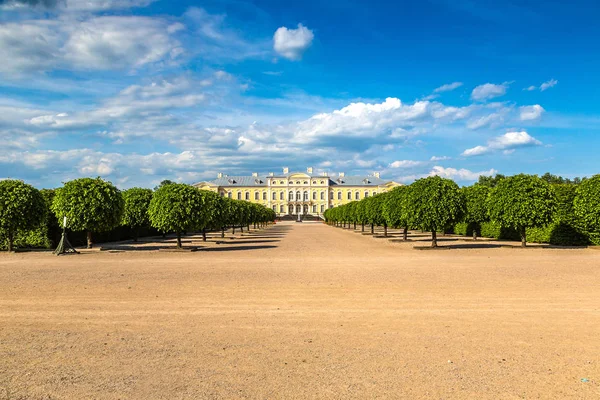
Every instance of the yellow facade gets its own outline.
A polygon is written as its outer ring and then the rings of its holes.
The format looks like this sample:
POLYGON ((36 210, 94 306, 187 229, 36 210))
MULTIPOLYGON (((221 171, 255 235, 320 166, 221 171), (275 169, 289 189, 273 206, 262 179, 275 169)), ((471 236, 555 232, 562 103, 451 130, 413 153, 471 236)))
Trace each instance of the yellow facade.
POLYGON ((228 176, 220 173, 215 181, 200 182, 194 185, 200 189, 214 191, 229 198, 248 201, 261 204, 274 210, 279 216, 305 214, 321 216, 326 209, 388 191, 399 184, 392 181, 385 181, 381 179, 378 173, 366 176, 346 176, 342 173, 332 177, 327 174, 313 175, 312 168, 308 168, 306 173, 299 172, 289 173, 285 167, 282 175, 276 175, 272 173, 266 176, 260 176, 255 173, 250 176, 228 176))

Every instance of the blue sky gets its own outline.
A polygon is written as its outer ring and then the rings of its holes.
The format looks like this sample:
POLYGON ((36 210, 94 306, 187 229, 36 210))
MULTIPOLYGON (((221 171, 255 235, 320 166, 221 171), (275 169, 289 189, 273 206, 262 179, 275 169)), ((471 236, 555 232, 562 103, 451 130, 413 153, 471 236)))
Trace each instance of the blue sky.
POLYGON ((308 1, 298 2, 221 0, 217 1, 85 0, 0 0, 0 167, 0 178, 20 178, 39 187, 55 187, 67 180, 84 176, 101 176, 124 188, 135 186, 151 187, 165 178, 190 183, 216 177, 216 173, 241 174, 277 172, 284 166, 303 171, 308 166, 331 173, 364 174, 379 171, 383 177, 406 183, 433 173, 468 185, 480 175, 549 172, 569 177, 594 175, 600 170, 600 106, 599 8, 591 1, 494 1, 432 0, 416 2, 362 1, 308 1))

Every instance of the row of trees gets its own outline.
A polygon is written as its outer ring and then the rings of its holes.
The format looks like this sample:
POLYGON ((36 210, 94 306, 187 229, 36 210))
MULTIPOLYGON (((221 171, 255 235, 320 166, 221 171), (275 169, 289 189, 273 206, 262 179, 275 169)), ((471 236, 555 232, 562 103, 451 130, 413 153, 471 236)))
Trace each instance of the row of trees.
POLYGON ((206 230, 220 230, 223 237, 226 228, 258 226, 275 220, 274 211, 261 205, 222 197, 216 193, 197 189, 189 185, 167 182, 153 189, 133 188, 122 192, 109 182, 101 179, 83 178, 67 182, 59 189, 41 191, 19 180, 0 180, 0 234, 6 238, 8 250, 12 252, 15 234, 34 228, 51 218, 54 224, 62 223, 64 216, 67 221, 67 228, 74 231, 86 231, 88 248, 92 247, 92 233, 108 231, 120 225, 131 227, 135 233, 135 241, 140 228, 151 227, 163 232, 175 232, 177 236, 177 247, 181 247, 181 233, 195 230, 202 231, 206 241, 206 230))
MULTIPOLYGON (((472 186, 461 188, 451 180, 435 176, 417 180, 410 185, 398 187, 388 192, 327 210, 324 216, 328 222, 337 226, 361 225, 370 224, 372 233, 375 225, 383 226, 386 237, 388 227, 403 228, 405 241, 409 227, 432 232, 432 246, 437 247, 437 232, 443 231, 457 223, 464 222, 477 225, 491 220, 505 227, 515 229, 521 237, 522 246, 526 246, 528 228, 540 228, 552 223, 559 216, 563 219, 577 219, 580 228, 589 232, 600 232, 600 174, 588 179, 552 184, 547 180, 534 175, 519 174, 514 176, 485 179, 472 186)), ((474 239, 477 235, 477 229, 473 229, 474 239)))

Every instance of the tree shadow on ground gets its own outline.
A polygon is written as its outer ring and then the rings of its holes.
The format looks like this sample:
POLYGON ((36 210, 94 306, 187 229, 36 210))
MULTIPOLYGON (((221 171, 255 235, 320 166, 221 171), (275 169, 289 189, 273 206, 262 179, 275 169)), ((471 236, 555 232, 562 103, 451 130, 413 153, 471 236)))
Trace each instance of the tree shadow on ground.
POLYGON ((264 245, 260 246, 226 246, 198 248, 198 251, 201 252, 205 251, 206 252, 233 251, 256 250, 265 249, 272 249, 277 248, 277 246, 269 245, 264 245))

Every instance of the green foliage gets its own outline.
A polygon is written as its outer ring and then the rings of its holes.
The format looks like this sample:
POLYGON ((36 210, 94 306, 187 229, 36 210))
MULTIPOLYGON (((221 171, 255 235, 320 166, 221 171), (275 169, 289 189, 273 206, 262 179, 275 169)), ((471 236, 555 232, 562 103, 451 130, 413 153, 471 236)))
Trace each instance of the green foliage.
POLYGON ((487 185, 476 184, 472 186, 462 188, 461 190, 464 194, 466 209, 464 216, 464 221, 468 223, 481 223, 489 220, 487 205, 487 200, 490 189, 487 185))
POLYGON ((183 184, 169 184, 161 187, 156 190, 151 201, 148 213, 150 218, 151 225, 162 232, 181 232, 191 230, 205 226, 210 219, 210 214, 208 200, 199 190, 189 185, 183 184))
POLYGON ((501 226, 513 228, 520 232, 523 245, 525 244, 525 228, 542 227, 550 223, 556 208, 556 197, 550 184, 536 176, 521 174, 501 180, 490 192, 487 204, 491 220, 498 222, 501 226))
POLYGON ((406 204, 410 225, 416 226, 429 231, 440 231, 457 222, 463 217, 465 210, 465 204, 464 197, 458 186, 454 181, 436 176, 426 178, 417 180, 412 184, 407 196, 406 204))
MULTIPOLYGON (((520 240, 520 234, 513 228, 503 227, 500 223, 491 221, 487 221, 480 224, 480 236, 482 237, 499 239, 504 240, 520 240)), ((472 231, 467 233, 472 234, 472 231)))
POLYGON ((578 217, 582 227, 591 233, 596 234, 600 233, 600 175, 596 175, 591 178, 583 180, 581 184, 579 184, 576 190, 576 195, 573 202, 573 213, 578 217))
POLYGON ((153 191, 149 189, 139 188, 132 188, 122 192, 124 203, 124 209, 122 217, 121 224, 133 228, 146 227, 150 225, 150 221, 148 211, 153 194, 153 191))
POLYGON ((367 198, 363 200, 366 204, 366 222, 370 224, 377 225, 387 225, 386 219, 385 219, 383 211, 384 205, 387 200, 389 193, 381 193, 367 198))
POLYGON ((590 241, 587 235, 583 233, 575 227, 565 222, 557 221, 559 222, 553 222, 544 227, 536 228, 528 228, 526 232, 528 241, 536 243, 547 243, 555 245, 568 246, 580 246, 587 245, 590 241))
POLYGON ((505 175, 499 174, 494 175, 496 176, 479 176, 479 178, 477 184, 485 186, 492 188, 496 186, 501 181, 506 178, 505 175))
POLYGON ((110 230, 120 224, 124 206, 123 198, 120 191, 109 182, 99 178, 82 178, 66 182, 63 187, 56 190, 52 206, 52 210, 61 225, 63 216, 67 216, 67 228, 76 231, 101 232, 110 230))
POLYGON ((548 172, 541 176, 541 180, 542 179, 551 184, 559 184, 576 185, 582 182, 581 178, 577 177, 572 180, 568 178, 564 178, 560 176, 554 175, 548 172))
POLYGON ((0 234, 6 238, 7 242, 7 249, 12 250, 15 237, 15 234, 37 227, 45 220, 46 210, 44 198, 40 192, 32 186, 18 180, 2 180, 0 183, 0 234))
POLYGON ((387 223, 388 226, 396 228, 407 227, 408 225, 409 216, 406 203, 410 186, 398 186, 387 193, 382 206, 383 217, 387 223))

